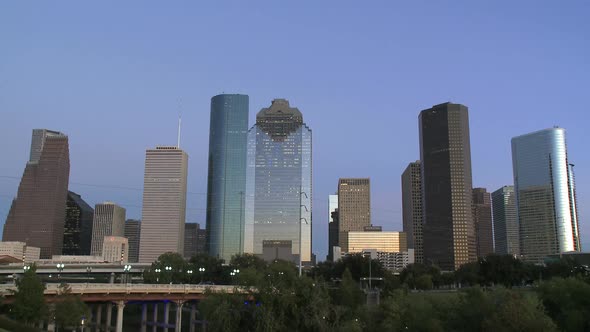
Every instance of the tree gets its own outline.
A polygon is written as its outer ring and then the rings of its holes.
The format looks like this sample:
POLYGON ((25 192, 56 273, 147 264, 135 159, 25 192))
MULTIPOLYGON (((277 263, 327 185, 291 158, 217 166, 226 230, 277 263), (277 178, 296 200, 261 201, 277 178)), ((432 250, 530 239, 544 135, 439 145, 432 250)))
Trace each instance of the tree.
POLYGON ((54 309, 54 315, 56 323, 58 326, 64 329, 70 329, 75 330, 82 325, 81 323, 83 319, 89 318, 90 311, 87 305, 83 302, 79 296, 72 294, 70 286, 64 283, 60 285, 59 293, 54 309))
POLYGON ((167 252, 159 256, 158 258, 151 266, 148 270, 144 271, 144 281, 151 283, 181 283, 189 281, 190 276, 187 275, 187 264, 183 257, 180 254, 171 252, 167 252))
POLYGON ((342 275, 342 279, 339 290, 337 294, 337 303, 345 307, 352 313, 356 308, 364 303, 364 296, 357 283, 353 278, 351 272, 347 268, 342 275))
POLYGON ((230 266, 234 267, 241 270, 248 268, 252 268, 259 271, 263 271, 267 267, 267 263, 260 257, 253 254, 239 254, 233 256, 230 262, 230 266))
POLYGON ((14 293, 14 302, 12 306, 12 312, 15 319, 28 325, 32 325, 47 316, 47 307, 44 298, 44 293, 45 287, 36 273, 36 266, 32 265, 23 275, 22 278, 16 280, 17 289, 14 293))
POLYGON ((189 264, 193 270, 193 282, 202 282, 200 281, 212 282, 216 284, 222 284, 230 282, 229 268, 224 269, 222 265, 224 260, 204 254, 198 254, 190 258, 189 264), (203 272, 199 271, 200 268, 204 268, 206 270, 203 272))
POLYGON ((564 279, 560 278, 554 278, 549 281, 544 282, 538 287, 537 291, 549 315, 557 324, 561 330, 568 331, 590 331, 590 285, 580 280, 573 278, 564 279))

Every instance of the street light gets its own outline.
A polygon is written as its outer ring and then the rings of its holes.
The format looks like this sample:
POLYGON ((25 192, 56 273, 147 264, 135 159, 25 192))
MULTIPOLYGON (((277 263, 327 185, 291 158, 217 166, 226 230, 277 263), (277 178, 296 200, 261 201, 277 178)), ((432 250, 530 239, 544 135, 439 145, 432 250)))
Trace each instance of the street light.
POLYGON ((203 280, 203 273, 204 273, 206 269, 204 267, 200 267, 199 269, 200 277, 201 280, 200 281, 201 284, 203 280))
POLYGON ((233 277, 239 274, 240 270, 239 272, 239 269, 234 269, 234 270, 230 272, 230 276, 232 277, 232 282, 235 280, 233 280, 234 278, 233 277))
POLYGON ((124 266, 125 278, 125 282, 127 285, 128 281, 128 274, 131 269, 131 265, 126 265, 124 266))
POLYGON ((157 276, 157 283, 159 283, 159 274, 161 271, 161 269, 157 268, 156 267, 155 271, 158 275, 157 276))
POLYGON ((26 271, 30 270, 31 267, 29 266, 24 266, 23 268, 24 272, 28 272, 26 271))
POLYGON ((90 274, 92 270, 93 269, 89 266, 86 267, 87 277, 87 284, 90 279, 90 274))
MULTIPOLYGON (((172 271, 172 267, 170 266, 166 266, 165 269, 166 271, 170 272, 172 271)), ((172 284, 173 279, 171 275, 170 278, 170 284, 172 284)))
POLYGON ((190 269, 186 271, 189 276, 188 281, 189 279, 189 283, 191 283, 192 280, 191 279, 193 272, 194 271, 190 269))
POLYGON ((56 266, 58 271, 58 281, 60 281, 61 275, 60 275, 63 270, 64 270, 65 266, 66 265, 62 263, 58 263, 56 266))

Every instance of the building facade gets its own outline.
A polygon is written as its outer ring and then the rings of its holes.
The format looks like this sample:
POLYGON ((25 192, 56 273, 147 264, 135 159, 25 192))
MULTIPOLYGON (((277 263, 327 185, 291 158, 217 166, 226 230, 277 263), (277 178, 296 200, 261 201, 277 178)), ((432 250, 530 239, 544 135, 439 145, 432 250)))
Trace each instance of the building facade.
POLYGON ((200 224, 196 223, 185 223, 185 228, 184 257, 188 259, 198 254, 202 254, 206 253, 206 230, 200 228, 200 224))
POLYGON ((264 108, 257 114, 256 123, 250 130, 248 136, 248 151, 246 201, 245 253, 262 254, 264 241, 291 241, 291 252, 298 257, 301 249, 301 261, 307 264, 312 262, 312 132, 304 122, 301 112, 296 108, 292 108, 286 99, 275 99, 269 108, 264 108))
POLYGON ((139 260, 140 235, 141 233, 141 221, 139 220, 129 219, 125 222, 124 237, 128 239, 128 261, 131 263, 137 263, 139 260))
POLYGON ((339 243, 342 248, 342 242, 347 232, 363 231, 365 226, 371 226, 370 195, 370 178, 340 178, 338 185, 338 221, 339 243))
POLYGON ((124 237, 125 220, 126 210, 113 202, 103 202, 105 203, 96 204, 94 211, 92 232, 91 251, 90 255, 101 256, 105 237, 109 236, 124 237))
POLYGON ((143 198, 140 239, 139 263, 150 263, 156 261, 161 254, 168 252, 175 252, 182 255, 184 250, 184 234, 186 210, 188 155, 178 147, 160 146, 146 151, 143 198))
POLYGON ((485 188, 473 188, 472 206, 473 216, 475 225, 477 252, 477 257, 484 257, 494 253, 493 231, 492 218, 492 208, 490 195, 485 188))
POLYGON ((118 236, 106 236, 103 241, 102 256, 105 262, 119 263, 123 264, 128 262, 128 239, 124 237, 118 236))
POLYGON ((2 237, 3 241, 20 241, 40 247, 42 258, 49 258, 55 254, 61 254, 63 245, 64 224, 69 180, 69 172, 70 166, 68 137, 62 133, 45 129, 33 129, 30 156, 19 185, 17 196, 13 201, 5 223, 2 237))
POLYGON ((520 256, 520 250, 519 229, 518 220, 516 212, 516 200, 514 190, 514 186, 510 185, 500 188, 492 193, 492 204, 494 231, 495 247, 495 253, 502 255, 510 254, 517 257, 520 256))
POLYGON ((207 202, 206 228, 207 234, 207 247, 210 255, 229 261, 233 255, 243 253, 244 247, 245 214, 244 207, 246 184, 246 170, 249 110, 249 99, 248 95, 232 94, 223 94, 212 97, 211 102, 208 171, 207 202))
POLYGON ((66 213, 64 227, 64 233, 62 255, 90 255, 92 236, 92 232, 94 209, 83 200, 81 196, 69 190, 66 203, 66 213))
POLYGON ((581 251, 578 223, 573 167, 569 162, 567 154, 566 133, 564 129, 555 127, 512 138, 512 151, 513 169, 520 240, 520 251, 523 259, 530 262, 542 262, 546 256, 572 251, 581 251))
POLYGON ((0 256, 9 256, 21 261, 24 263, 28 263, 33 262, 39 260, 40 256, 40 248, 26 245, 26 243, 17 241, 2 241, 0 244, 0 256))
POLYGON ((401 176, 402 190, 403 229, 407 235, 408 243, 408 248, 414 249, 415 259, 415 263, 423 263, 423 245, 422 224, 423 220, 422 209, 422 186, 421 165, 420 160, 409 164, 401 176))
POLYGON ((422 166, 423 216, 422 230, 423 234, 423 255, 425 263, 436 265, 443 270, 454 270, 466 263, 473 262, 477 260, 475 230, 472 213, 472 185, 471 162, 468 108, 460 104, 444 103, 422 111, 419 117, 420 145, 420 153, 422 166))
POLYGON ((327 261, 333 261, 333 247, 338 246, 339 227, 338 206, 338 195, 337 194, 333 195, 329 195, 328 218, 328 250, 327 261))
POLYGON ((357 253, 365 251, 363 250, 373 249, 379 252, 403 252, 408 250, 407 238, 407 234, 403 232, 388 231, 378 232, 350 231, 352 232, 345 232, 340 247, 343 252, 352 253, 357 253))

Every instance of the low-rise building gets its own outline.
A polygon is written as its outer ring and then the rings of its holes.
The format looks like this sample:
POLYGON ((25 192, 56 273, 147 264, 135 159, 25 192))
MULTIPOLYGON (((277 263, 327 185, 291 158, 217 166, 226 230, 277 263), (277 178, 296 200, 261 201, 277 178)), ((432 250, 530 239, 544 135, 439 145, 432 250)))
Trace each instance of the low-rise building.
POLYGON ((26 263, 35 261, 39 260, 40 254, 40 248, 38 247, 27 246, 26 242, 12 241, 4 241, 0 243, 0 256, 9 256, 19 260, 26 263))

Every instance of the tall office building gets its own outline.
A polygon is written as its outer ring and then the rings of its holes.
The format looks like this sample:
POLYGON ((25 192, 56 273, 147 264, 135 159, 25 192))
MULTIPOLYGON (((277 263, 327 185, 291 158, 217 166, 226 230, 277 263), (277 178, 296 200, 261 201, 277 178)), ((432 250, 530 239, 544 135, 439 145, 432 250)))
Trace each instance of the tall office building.
POLYGON ((70 169, 68 138, 65 134, 45 129, 34 129, 33 133, 29 160, 25 168, 18 190, 17 196, 13 201, 4 226, 2 241, 20 241, 40 248, 40 258, 49 258, 53 255, 58 255, 62 253, 64 225, 70 169))
POLYGON ((477 250, 477 257, 483 257, 494 253, 493 233, 492 216, 492 208, 490 195, 485 188, 474 188, 472 191, 472 208, 475 227, 477 250))
POLYGON ((333 248, 338 245, 339 228, 338 205, 338 195, 337 194, 333 195, 329 195, 328 218, 329 223, 328 226, 329 235, 328 244, 329 247, 328 250, 327 260, 333 261, 333 248))
POLYGON ((128 258, 130 263, 137 263, 139 260, 139 248, 140 244, 141 224, 140 220, 129 219, 125 222, 124 237, 128 239, 128 258))
POLYGON ((422 209, 422 184, 421 165, 420 160, 409 164, 401 176, 402 190, 403 227, 404 231, 407 235, 408 248, 414 249, 415 259, 415 263, 423 263, 423 243, 422 224, 423 220, 422 209))
POLYGON ((248 95, 230 94, 223 94, 212 97, 211 103, 209 149, 206 226, 207 236, 207 246, 210 255, 224 259, 228 263, 233 255, 244 253, 244 196, 246 189, 246 169, 249 105, 249 99, 248 95))
POLYGON ((437 265, 443 270, 453 270, 458 268, 463 264, 476 261, 476 242, 472 211, 472 181, 468 108, 460 104, 444 103, 422 111, 419 117, 420 143, 420 149, 422 168, 423 212, 423 250, 424 262, 437 265))
POLYGON ((519 228, 516 210, 514 186, 504 186, 492 193, 492 204, 494 231, 495 247, 495 253, 503 255, 509 254, 516 256, 520 256, 520 251, 519 228))
POLYGON ((90 255, 91 246, 94 209, 83 200, 81 196, 69 190, 67 198, 64 229, 63 246, 62 255, 90 255))
POLYGON ((174 252, 182 254, 184 250, 184 233, 186 210, 187 176, 188 156, 185 152, 177 147, 160 146, 153 149, 147 149, 146 154, 142 213, 139 258, 139 263, 150 263, 156 261, 161 254, 168 252, 174 252))
POLYGON ((102 255, 102 253, 104 238, 109 236, 124 237, 125 219, 126 213, 126 209, 112 202, 103 202, 105 203, 96 204, 94 211, 92 233, 91 250, 90 254, 98 256, 102 255))
POLYGON ((521 254, 524 260, 532 262, 541 262, 548 255, 571 251, 581 251, 578 223, 573 167, 568 161, 565 129, 555 127, 512 138, 512 151, 513 169, 520 237, 520 244, 521 254))
POLYGON ((370 196, 370 178, 340 178, 338 185, 338 198, 339 244, 341 245, 346 232, 355 231, 364 231, 364 228, 371 225, 370 196))
POLYGON ((249 131, 248 142, 248 166, 246 204, 246 230, 245 251, 262 255, 264 241, 291 241, 291 250, 294 260, 298 261, 300 248, 302 262, 312 262, 312 145, 312 132, 304 122, 301 112, 296 108, 292 108, 286 99, 275 99, 269 108, 264 108, 257 114, 256 123, 249 131))

